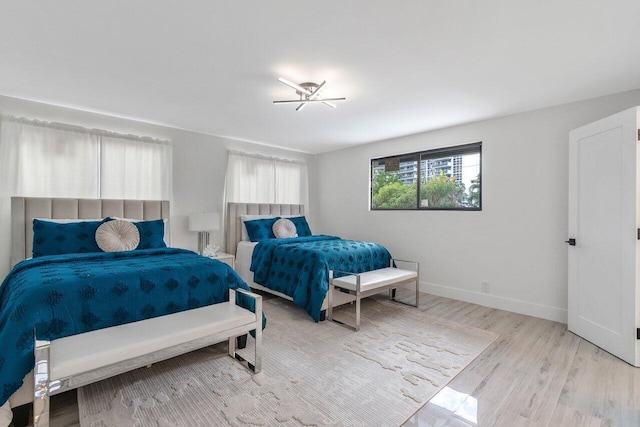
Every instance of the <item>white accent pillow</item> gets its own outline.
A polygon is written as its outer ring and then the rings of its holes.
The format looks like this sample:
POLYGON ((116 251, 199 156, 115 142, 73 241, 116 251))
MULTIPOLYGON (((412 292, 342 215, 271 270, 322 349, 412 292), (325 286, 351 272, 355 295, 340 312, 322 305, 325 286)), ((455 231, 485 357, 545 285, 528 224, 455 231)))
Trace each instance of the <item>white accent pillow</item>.
POLYGON ((96 231, 95 239, 99 248, 106 252, 127 251, 134 250, 138 245, 140 241, 140 237, 138 229, 133 223, 123 220, 113 220, 105 223, 99 226, 96 231))
POLYGON ((276 238, 287 238, 298 237, 297 232, 296 226, 291 220, 284 218, 280 218, 273 224, 272 229, 274 234, 276 238))

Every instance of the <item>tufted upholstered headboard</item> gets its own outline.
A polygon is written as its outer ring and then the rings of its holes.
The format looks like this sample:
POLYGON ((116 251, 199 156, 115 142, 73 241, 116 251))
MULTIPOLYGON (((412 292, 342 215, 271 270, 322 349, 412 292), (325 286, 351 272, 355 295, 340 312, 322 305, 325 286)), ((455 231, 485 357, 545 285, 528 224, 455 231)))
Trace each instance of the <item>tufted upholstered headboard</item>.
POLYGON ((269 204, 247 203, 237 203, 231 202, 228 203, 226 216, 227 220, 226 233, 227 231, 226 241, 227 247, 226 252, 230 254, 236 254, 236 249, 238 244, 242 239, 242 222, 240 215, 250 214, 251 215, 304 215, 304 205, 296 204, 269 204))
MULTIPOLYGON (((169 201, 100 199, 44 198, 11 197, 11 215, 12 235, 11 266, 27 258, 31 257, 33 240, 33 231, 32 224, 34 218, 67 219, 96 219, 111 216, 145 220, 162 219, 168 219, 170 215, 169 208, 169 201)), ((169 234, 169 226, 167 222, 166 233, 169 234)))

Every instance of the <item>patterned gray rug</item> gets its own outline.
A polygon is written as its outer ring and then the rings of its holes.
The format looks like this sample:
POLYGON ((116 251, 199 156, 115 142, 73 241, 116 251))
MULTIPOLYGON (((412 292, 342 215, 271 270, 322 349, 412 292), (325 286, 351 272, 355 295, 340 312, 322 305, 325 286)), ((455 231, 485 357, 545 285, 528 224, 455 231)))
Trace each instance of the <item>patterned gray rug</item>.
MULTIPOLYGON (((399 426, 460 372, 497 338, 495 334, 429 316, 419 310, 377 298, 363 300, 363 321, 361 331, 356 333, 332 322, 314 323, 303 311, 280 299, 265 300, 264 308, 268 321, 264 334, 263 371, 255 376, 225 354, 226 344, 220 344, 81 388, 77 394, 82 427, 101 426, 309 426, 399 426)), ((335 316, 345 318, 351 315, 351 310, 340 310, 335 316)), ((252 360, 251 337, 247 350, 247 359, 252 360)))

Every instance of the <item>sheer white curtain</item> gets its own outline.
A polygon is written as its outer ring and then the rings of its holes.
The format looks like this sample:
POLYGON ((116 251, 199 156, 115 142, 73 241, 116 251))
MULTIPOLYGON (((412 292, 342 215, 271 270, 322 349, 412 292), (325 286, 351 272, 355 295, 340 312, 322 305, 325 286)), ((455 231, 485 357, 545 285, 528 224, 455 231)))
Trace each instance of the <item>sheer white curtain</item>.
POLYGON ((10 215, 10 196, 41 197, 100 198, 167 199, 171 198, 171 174, 172 150, 169 142, 56 123, 50 123, 4 115, 0 117, 0 278, 9 271, 11 226, 10 215))
POLYGON ((99 158, 99 137, 79 128, 4 116, 1 123, 0 143, 1 147, 0 156, 2 179, 0 186, 11 195, 21 195, 37 197, 64 197, 93 198, 98 197, 99 191, 97 170, 99 158))
POLYGON ((155 199, 168 200, 171 196, 170 192, 172 176, 171 171, 172 148, 170 144, 160 141, 144 138, 137 140, 126 139, 110 136, 101 136, 101 143, 100 198, 109 198, 138 199, 155 199))
POLYGON ((274 181, 275 195, 274 199, 276 203, 290 203, 307 204, 308 195, 307 170, 307 166, 305 163, 290 161, 279 161, 275 160, 275 177, 274 181))
POLYGON ((307 204, 308 200, 308 178, 307 165, 304 161, 282 159, 234 151, 230 151, 228 155, 226 182, 226 202, 307 204))

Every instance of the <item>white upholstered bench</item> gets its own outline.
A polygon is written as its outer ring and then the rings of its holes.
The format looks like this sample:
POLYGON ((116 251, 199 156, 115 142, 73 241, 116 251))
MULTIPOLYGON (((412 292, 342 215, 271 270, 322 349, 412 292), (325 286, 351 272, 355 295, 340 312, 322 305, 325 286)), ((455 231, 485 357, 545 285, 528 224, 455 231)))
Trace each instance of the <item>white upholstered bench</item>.
POLYGON ((241 289, 236 290, 255 300, 255 313, 235 304, 235 290, 230 290, 230 301, 89 332, 50 341, 36 340, 34 376, 34 427, 49 426, 49 396, 114 376, 226 340, 229 344, 228 355, 242 362, 255 373, 261 372, 262 354, 262 296, 241 289), (236 337, 255 330, 255 345, 254 362, 250 363, 236 353, 236 337))
POLYGON ((328 320, 332 320, 359 331, 360 327, 361 298, 362 299, 389 289, 390 299, 400 303, 407 304, 401 301, 395 300, 395 289, 408 284, 415 283, 415 304, 408 304, 417 307, 419 303, 419 266, 418 262, 399 260, 392 260, 391 265, 395 261, 403 263, 415 264, 415 270, 409 270, 391 267, 368 271, 358 274, 334 271, 332 273, 329 286, 329 297, 327 313, 328 320), (343 322, 333 318, 333 313, 332 294, 336 288, 355 296, 355 326, 348 325, 343 322), (336 273, 347 274, 340 277, 332 277, 336 273))

